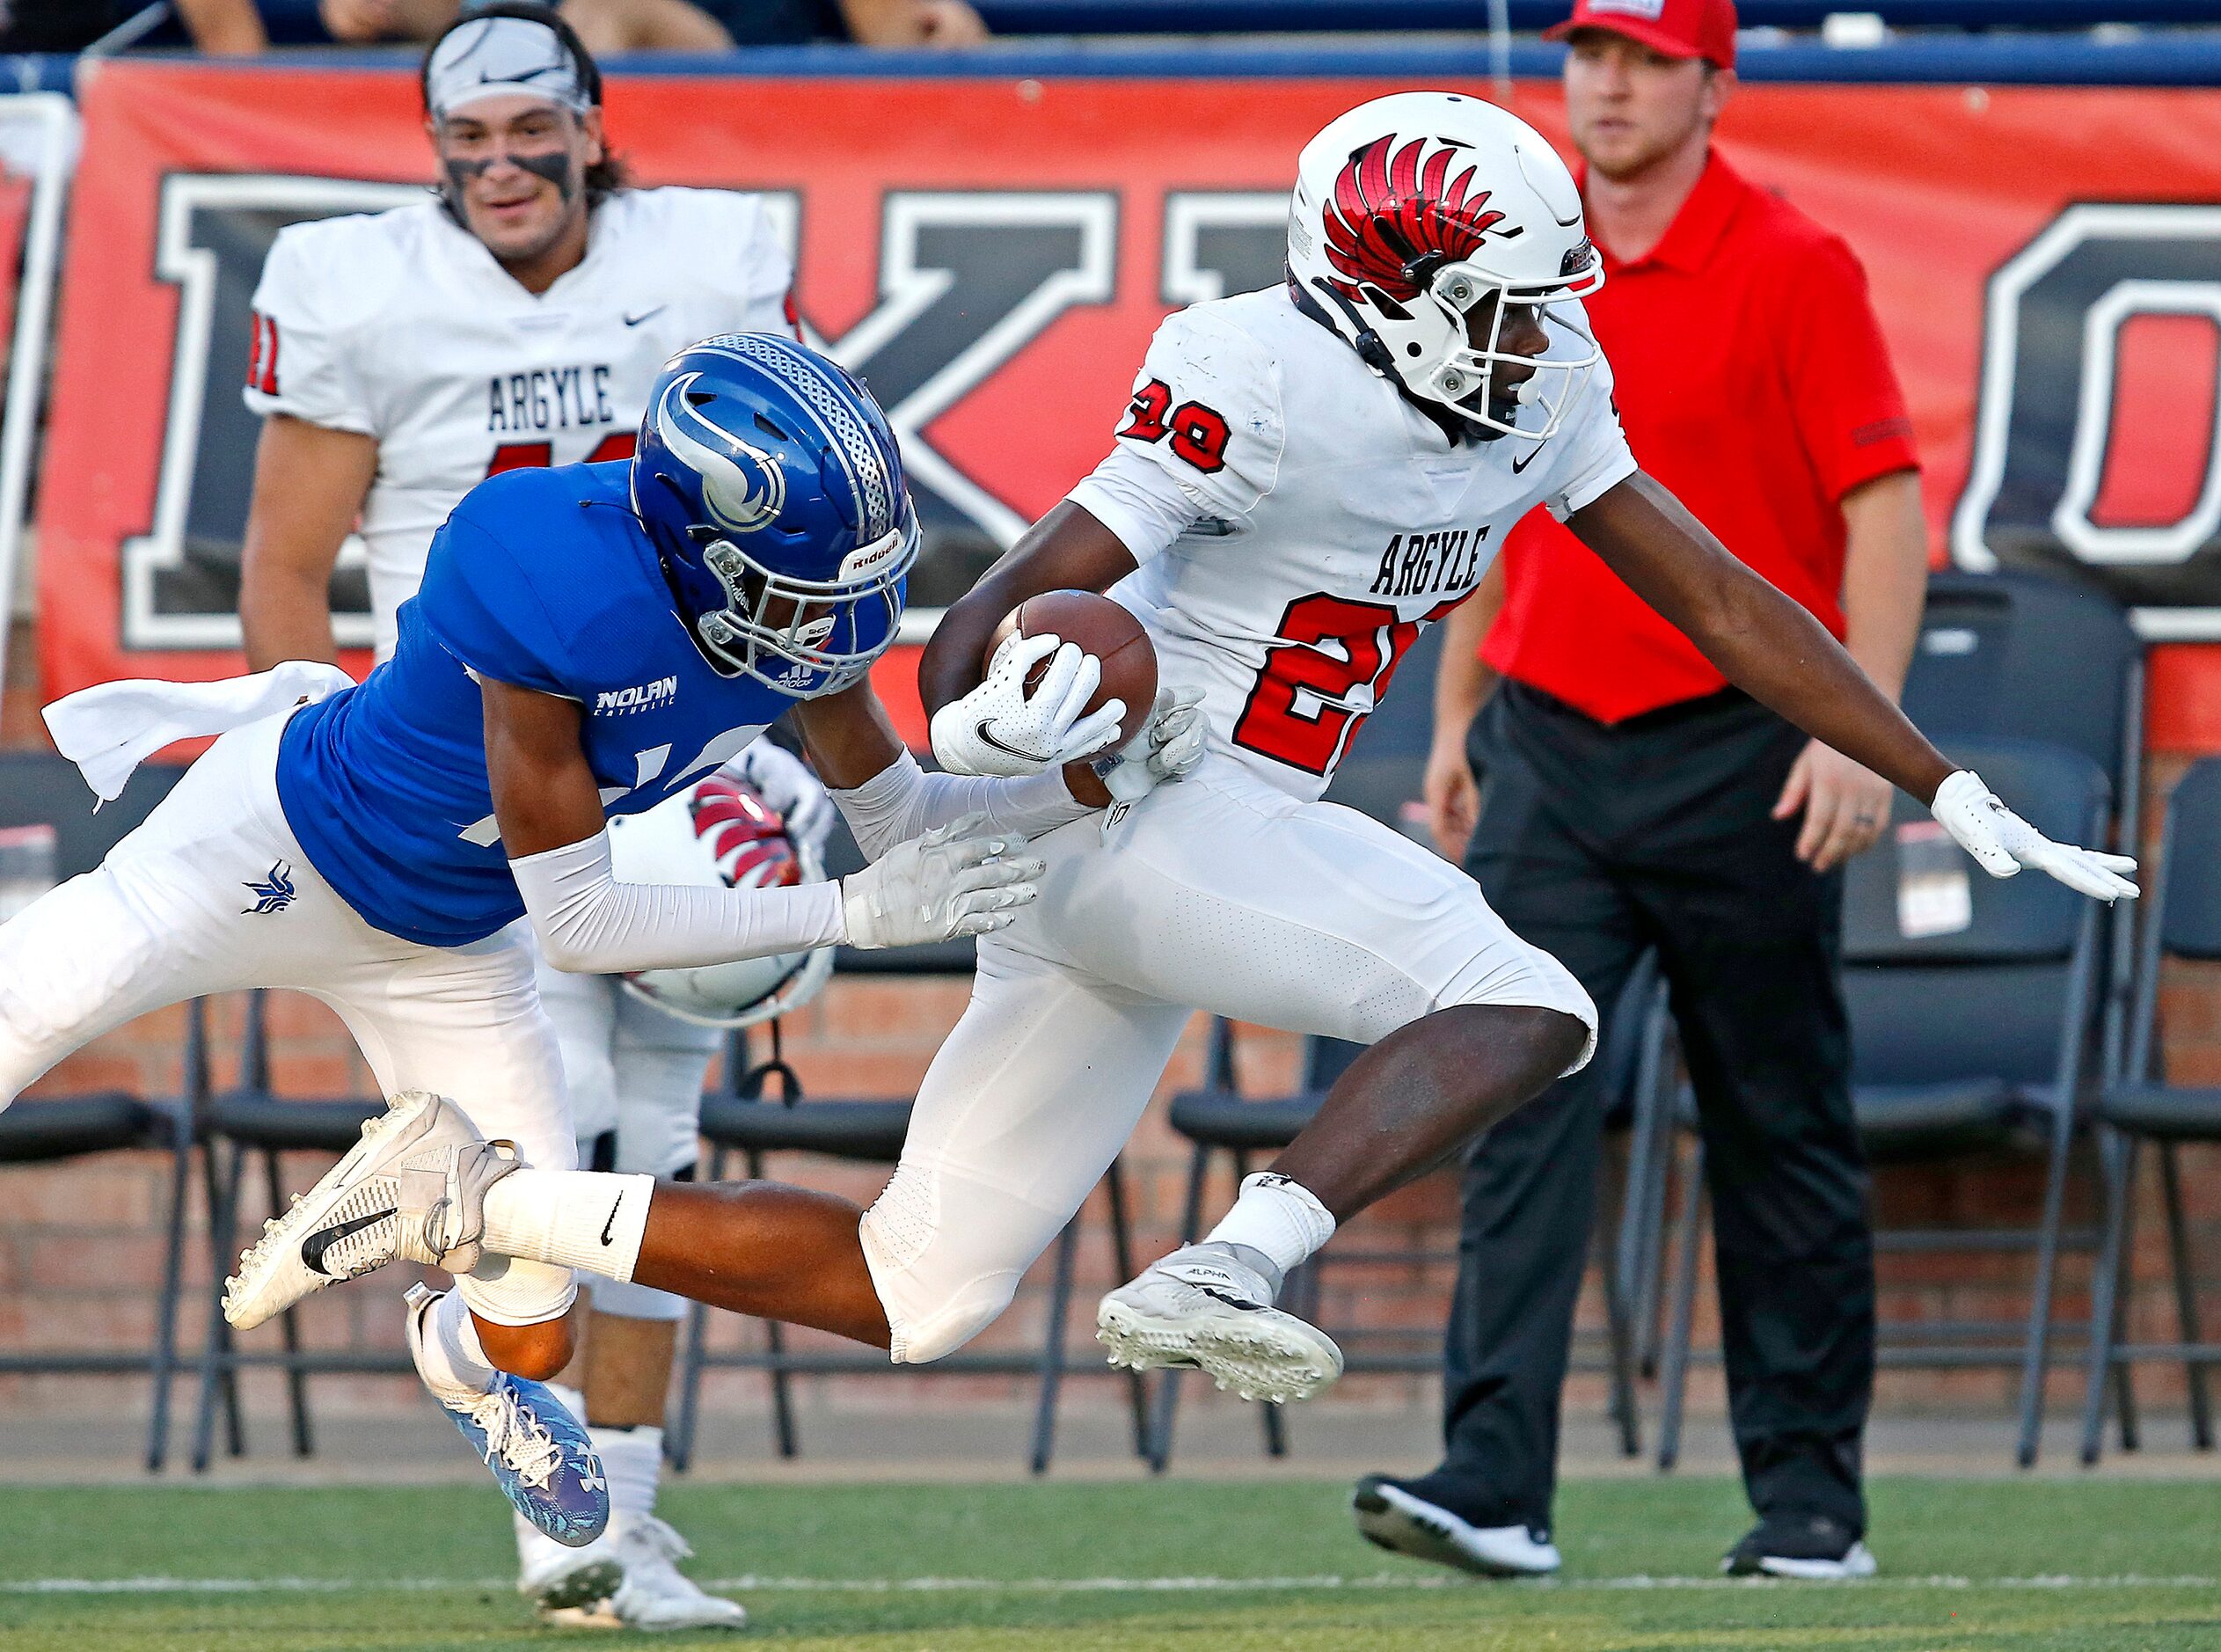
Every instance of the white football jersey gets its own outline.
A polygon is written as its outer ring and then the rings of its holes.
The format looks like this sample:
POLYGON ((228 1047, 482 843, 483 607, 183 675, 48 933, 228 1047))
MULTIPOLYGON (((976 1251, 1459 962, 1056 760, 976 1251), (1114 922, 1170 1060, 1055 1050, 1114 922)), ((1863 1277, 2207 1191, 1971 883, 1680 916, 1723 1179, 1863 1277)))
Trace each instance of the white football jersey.
POLYGON ((486 476, 505 469, 629 457, 649 384, 675 351, 716 333, 794 329, 788 300, 792 262, 758 196, 721 191, 667 187, 621 191, 594 209, 586 257, 539 296, 528 292, 436 201, 290 225, 275 238, 254 297, 254 341, 245 399, 256 414, 282 413, 376 439, 379 464, 362 515, 378 658, 393 648, 396 610, 418 589, 431 538, 461 496, 486 476))
MULTIPOLYGON (((1142 565, 1108 593, 1141 618, 1158 652, 1162 684, 1203 689, 1209 745, 1300 799, 1318 798, 1415 637, 1472 592, 1512 526, 1538 503, 1562 516, 1585 506, 1636 470, 1613 406, 1608 367, 1591 370, 1559 432, 1540 444, 1514 437, 1456 445, 1327 327, 1300 312, 1282 286, 1196 305, 1166 318, 1153 339, 1112 454, 1068 495, 1116 534, 1142 565)), ((1585 354, 1589 344, 1553 323, 1553 353, 1585 354)))

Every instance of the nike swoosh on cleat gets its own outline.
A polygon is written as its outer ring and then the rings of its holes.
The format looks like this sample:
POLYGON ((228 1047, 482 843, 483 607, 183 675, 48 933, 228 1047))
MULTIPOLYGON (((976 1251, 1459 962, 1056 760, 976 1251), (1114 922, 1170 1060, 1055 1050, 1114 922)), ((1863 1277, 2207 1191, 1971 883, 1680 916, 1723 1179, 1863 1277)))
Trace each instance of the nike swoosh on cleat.
POLYGON ((615 1220, 622 1207, 622 1195, 614 1205, 600 1235, 600 1243, 606 1247, 613 1243, 613 1231, 615 1220))
POLYGON ((1202 1294, 1224 1305, 1244 1312, 1266 1312, 1265 1305, 1243 1300, 1208 1286, 1191 1286, 1202 1294))
POLYGON ((976 726, 975 734, 982 742, 995 749, 1020 759, 1039 764, 1047 764, 1053 755, 1036 752, 1009 744, 997 737, 992 731, 993 719, 982 719, 976 726))
POLYGON ((300 1253, 303 1264, 311 1271, 329 1278, 335 1277, 324 1265, 324 1259, 332 1247, 354 1234, 398 1214, 397 1209, 390 1209, 355 1218, 318 1231, 303 1241, 300 1253))

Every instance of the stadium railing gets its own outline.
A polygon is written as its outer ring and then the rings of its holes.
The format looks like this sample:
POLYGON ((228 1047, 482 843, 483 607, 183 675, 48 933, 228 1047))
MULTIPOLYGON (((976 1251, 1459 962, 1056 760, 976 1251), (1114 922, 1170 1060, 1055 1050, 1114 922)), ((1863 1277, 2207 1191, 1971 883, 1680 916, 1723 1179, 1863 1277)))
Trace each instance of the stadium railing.
MULTIPOLYGON (((24 1375, 148 1372, 151 1400, 145 1460, 150 1472, 159 1469, 166 1458, 172 1380, 177 1367, 176 1326, 185 1238, 184 1225, 195 1105, 208 1081, 204 1007, 197 1001, 186 1006, 179 1094, 157 1098, 115 1088, 53 1097, 24 1098, 0 1110, 0 1166, 40 1163, 108 1151, 166 1147, 172 1158, 163 1272, 157 1296, 152 1344, 144 1350, 0 1349, 0 1373, 24 1375)), ((0 753, 0 828, 28 829, 40 836, 17 846, 19 852, 36 844, 50 851, 55 881, 87 873, 165 796, 183 769, 161 764, 143 766, 121 797, 94 814, 91 796, 75 765, 52 753, 0 753)))
MULTIPOLYGON (((1852 1103, 1870 1160, 1882 1165, 2035 1156, 2044 1167, 2036 1219, 2029 1225, 1877 1228, 1877 1254, 2033 1254, 2025 1316, 1882 1321, 1877 1354, 1885 1368, 2013 1369, 2020 1372, 2017 1461, 2034 1464, 2042 1422, 2044 1376, 2052 1363, 2057 1260, 2062 1250, 2095 1251, 2095 1232, 2063 1224, 2072 1143, 2089 1105, 2105 909, 2044 878, 1998 881, 1974 874, 1911 798, 1897 794, 1889 844, 1854 859, 1845 871, 1845 988, 1853 1046, 1852 1103), (1922 877, 1960 884, 1958 917, 1924 924, 1907 903, 1922 877), (1933 844, 1952 857, 1932 869, 1922 851, 1933 844)), ((2100 841, 2106 825, 2109 787, 2099 766, 2083 753, 2027 742, 1947 742, 1947 754, 1983 773, 2042 832, 2067 841, 2100 841)), ((1661 1469, 1676 1463, 1691 1337, 1702 1201, 1693 1181, 1676 1239, 1680 1252, 1662 1363, 1661 1469)))
MULTIPOLYGON (((2093 1282, 2081 1444, 2081 1461, 2094 1465, 2100 1452, 2105 1387, 2139 1361, 2181 1360, 2185 1369, 2193 1443, 2200 1451, 2212 1450, 2214 1436, 2205 1367, 2221 1363, 2221 1345, 2206 1341, 2200 1327, 2177 1151, 2184 1142, 2221 1142, 2221 1087, 2170 1083, 2164 1072, 2159 1049, 2161 976, 2170 961, 2211 963, 2221 954, 2221 759, 2208 758, 2193 765, 2177 785, 2166 806, 2157 873, 2148 872, 2137 919, 2141 931, 2127 1045, 2117 1071, 2109 1072, 2095 1111, 2105 1196, 2102 1238, 2093 1282), (2157 1157, 2176 1319, 2176 1339, 2157 1343, 2130 1340, 2124 1335, 2138 1159, 2148 1144, 2157 1157)), ((2123 1449, 2134 1447, 2133 1419, 2123 1415, 2123 1449)))

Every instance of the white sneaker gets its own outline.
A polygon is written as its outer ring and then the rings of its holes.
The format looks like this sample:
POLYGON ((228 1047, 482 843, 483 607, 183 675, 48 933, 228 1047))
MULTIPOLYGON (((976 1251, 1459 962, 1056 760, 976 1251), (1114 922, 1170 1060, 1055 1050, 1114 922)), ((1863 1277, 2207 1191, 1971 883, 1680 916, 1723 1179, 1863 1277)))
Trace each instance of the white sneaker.
POLYGON ((520 1515, 514 1517, 519 1557, 518 1592, 532 1601, 544 1620, 570 1626, 620 1626, 614 1614, 600 1608, 624 1582, 625 1568, 617 1545, 614 1524, 589 1545, 569 1548, 544 1536, 520 1515))
POLYGON ((311 1293, 398 1260, 416 1261, 464 1274, 478 1265, 485 1189, 520 1166, 513 1143, 486 1143, 454 1103, 423 1091, 393 1096, 385 1113, 366 1123, 357 1144, 286 1213, 266 1223, 264 1236, 241 1255, 239 1274, 227 1280, 223 1312, 232 1327, 250 1330, 311 1293))
POLYGON ((1310 1398, 1339 1378, 1343 1359, 1333 1341, 1314 1327, 1272 1305, 1273 1290, 1263 1276, 1233 1257, 1226 1246, 1204 1244, 1178 1249, 1100 1301, 1097 1336, 1109 1351, 1109 1363, 1133 1369, 1198 1368, 1246 1399, 1282 1402, 1310 1398))
POLYGON ((737 1602, 708 1593, 677 1569, 676 1562, 692 1554, 690 1545, 667 1523, 655 1516, 625 1513, 617 1517, 613 1538, 623 1563, 624 1578, 610 1601, 610 1610, 625 1626, 639 1630, 742 1629, 747 1622, 747 1611, 737 1602))
POLYGON ((1386 1477, 1373 1474, 1359 1480, 1353 1499, 1353 1512, 1361 1534, 1377 1546, 1414 1558, 1447 1565, 1486 1577, 1548 1576, 1561 1568, 1560 1553, 1545 1539, 1521 1524, 1481 1528, 1386 1477))

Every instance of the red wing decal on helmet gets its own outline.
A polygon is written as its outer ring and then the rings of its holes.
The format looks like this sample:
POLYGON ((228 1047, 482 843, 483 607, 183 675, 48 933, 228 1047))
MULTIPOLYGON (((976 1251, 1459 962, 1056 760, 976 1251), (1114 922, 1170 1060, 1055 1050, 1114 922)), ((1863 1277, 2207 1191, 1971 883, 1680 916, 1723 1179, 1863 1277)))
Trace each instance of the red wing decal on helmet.
POLYGON ((1416 298, 1433 265, 1468 258, 1506 215, 1487 207, 1490 191, 1474 188, 1478 166, 1468 166, 1452 179, 1449 173, 1461 150, 1446 145, 1426 156, 1428 138, 1415 138, 1392 152, 1393 137, 1384 136, 1353 154, 1336 179, 1332 200, 1324 214, 1325 245, 1330 263, 1347 279, 1353 297, 1356 284, 1370 285, 1399 301, 1416 298))
POLYGON ((800 881, 800 870, 780 815, 769 808, 751 789, 728 777, 715 774, 698 786, 690 809, 697 836, 710 838, 713 856, 728 885, 742 888, 769 888, 795 884, 800 881))

